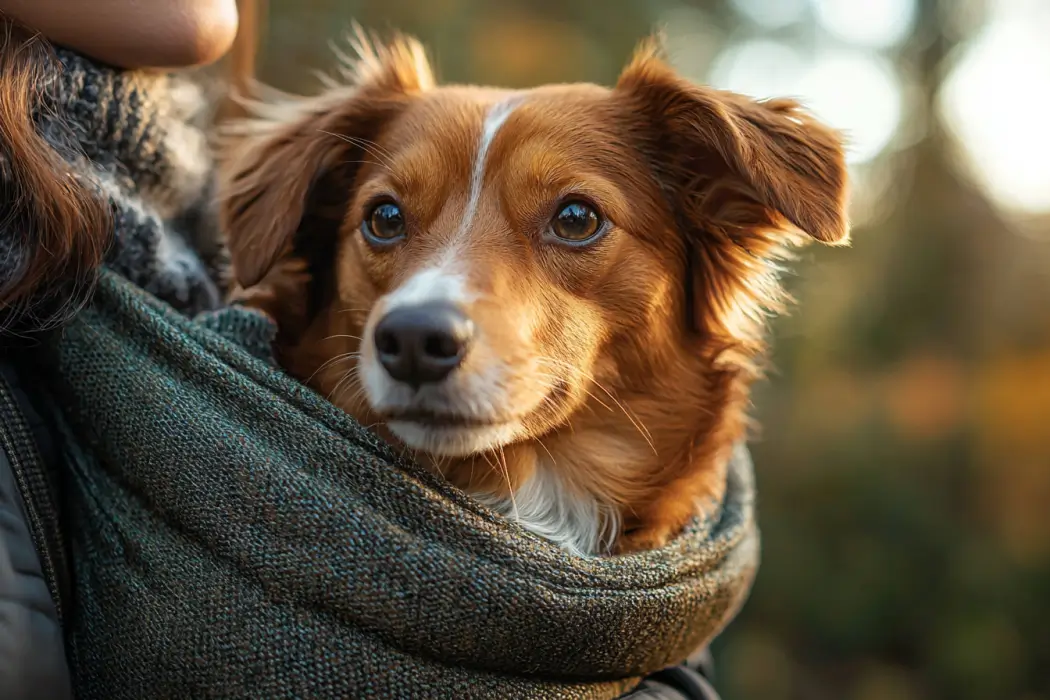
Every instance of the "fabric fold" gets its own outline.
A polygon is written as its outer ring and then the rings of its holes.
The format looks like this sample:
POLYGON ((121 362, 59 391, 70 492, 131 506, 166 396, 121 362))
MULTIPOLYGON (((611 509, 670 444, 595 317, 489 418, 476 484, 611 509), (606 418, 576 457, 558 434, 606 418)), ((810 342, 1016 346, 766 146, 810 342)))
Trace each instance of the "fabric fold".
POLYGON ((337 697, 337 688, 395 698, 418 678, 430 678, 432 693, 455 687, 468 689, 462 697, 614 697, 638 677, 678 662, 718 633, 744 602, 757 566, 759 551, 750 460, 742 447, 732 463, 725 502, 717 515, 696 522, 662 551, 583 560, 529 533, 399 455, 346 414, 236 342, 238 328, 253 348, 262 336, 257 315, 232 307, 205 325, 185 318, 110 272, 104 273, 92 304, 69 326, 56 346, 56 392, 69 422, 77 467, 71 498, 79 604, 72 623, 77 673, 99 698, 133 697, 136 683, 129 669, 148 669, 170 684, 156 692, 234 698, 232 687, 259 682, 265 697, 337 697), (281 630, 278 639, 258 639, 258 630, 281 630))

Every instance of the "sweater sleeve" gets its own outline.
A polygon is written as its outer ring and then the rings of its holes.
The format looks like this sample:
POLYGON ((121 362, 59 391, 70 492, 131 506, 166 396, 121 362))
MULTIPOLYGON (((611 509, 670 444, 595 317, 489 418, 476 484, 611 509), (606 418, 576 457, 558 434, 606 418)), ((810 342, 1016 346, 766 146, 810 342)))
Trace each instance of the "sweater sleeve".
POLYGON ((26 514, 13 469, 6 453, 0 447, 0 696, 6 700, 65 700, 72 697, 63 635, 53 602, 42 572, 41 564, 26 521, 26 514))

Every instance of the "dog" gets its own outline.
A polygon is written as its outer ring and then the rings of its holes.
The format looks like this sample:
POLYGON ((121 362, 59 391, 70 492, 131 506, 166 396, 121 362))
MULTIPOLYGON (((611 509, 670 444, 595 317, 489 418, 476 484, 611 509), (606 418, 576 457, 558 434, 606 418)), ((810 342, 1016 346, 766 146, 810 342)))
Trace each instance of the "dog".
POLYGON ((588 84, 550 85, 524 91, 436 83, 421 43, 404 35, 382 44, 359 32, 339 74, 316 98, 277 96, 254 105, 254 117, 235 126, 223 170, 221 208, 240 302, 266 312, 279 327, 275 348, 281 366, 446 479, 520 525, 580 556, 623 554, 664 546, 695 516, 718 507, 734 445, 748 436, 749 387, 764 371, 766 320, 789 301, 778 280, 792 249, 814 240, 830 245, 848 242, 847 177, 841 136, 788 99, 760 101, 686 81, 667 64, 655 39, 643 42, 612 88, 588 84))

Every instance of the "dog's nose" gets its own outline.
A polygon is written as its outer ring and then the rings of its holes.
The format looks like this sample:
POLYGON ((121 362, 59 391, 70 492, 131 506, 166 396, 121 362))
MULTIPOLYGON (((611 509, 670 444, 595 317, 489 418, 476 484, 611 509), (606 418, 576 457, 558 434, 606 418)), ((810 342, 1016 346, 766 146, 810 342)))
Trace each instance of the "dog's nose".
POLYGON ((435 303, 395 309, 384 316, 374 330, 374 341, 380 362, 392 378, 414 386, 441 381, 461 363, 473 338, 474 326, 470 319, 452 304, 435 303))

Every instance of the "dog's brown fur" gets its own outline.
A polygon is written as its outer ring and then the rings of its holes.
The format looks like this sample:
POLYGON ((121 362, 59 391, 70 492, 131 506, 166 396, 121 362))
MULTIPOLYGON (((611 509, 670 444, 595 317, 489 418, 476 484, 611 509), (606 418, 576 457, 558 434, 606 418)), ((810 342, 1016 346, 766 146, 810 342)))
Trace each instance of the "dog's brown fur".
POLYGON ((331 86, 319 97, 258 106, 259 119, 242 125, 226 171, 224 215, 242 299, 272 314, 281 329, 277 347, 282 365, 360 420, 396 441, 364 394, 358 370, 382 299, 453 242, 475 296, 468 313, 488 339, 457 374, 503 369, 500 404, 488 406, 485 420, 514 419, 522 428, 515 440, 467 456, 416 455, 466 491, 510 498, 542 463, 555 470, 563 488, 598 499, 622 526, 612 535, 616 552, 662 546, 703 506, 721 499, 731 447, 746 435, 749 385, 760 374, 765 318, 784 304, 777 266, 791 248, 812 238, 828 244, 846 241, 846 170, 839 136, 787 100, 761 102, 689 83, 662 61, 653 41, 641 48, 612 89, 589 85, 548 86, 521 93, 466 86, 435 86, 420 45, 409 38, 378 49, 361 46, 362 58, 346 67, 347 86, 331 86), (600 242, 586 249, 570 250, 543 242, 539 234, 569 192, 595 203, 613 227, 600 242), (487 155, 483 194, 469 230, 459 231, 485 109, 509 97, 521 100, 487 155), (369 202, 391 192, 408 214, 411 233, 405 243, 388 251, 370 248, 358 233, 369 202))

